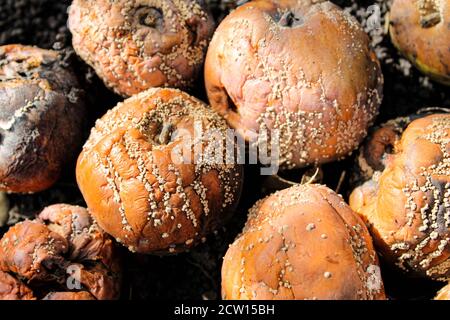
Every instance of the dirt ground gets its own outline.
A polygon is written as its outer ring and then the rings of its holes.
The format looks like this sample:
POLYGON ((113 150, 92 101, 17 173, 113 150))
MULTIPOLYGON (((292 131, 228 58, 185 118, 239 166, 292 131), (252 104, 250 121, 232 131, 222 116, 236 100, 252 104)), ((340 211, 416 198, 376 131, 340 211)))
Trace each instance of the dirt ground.
MULTIPOLYGON (((222 258, 227 248, 241 229, 246 219, 246 212, 257 200, 269 192, 264 177, 259 176, 259 168, 255 165, 246 165, 245 184, 240 204, 233 217, 224 228, 211 235, 206 242, 187 253, 164 257, 132 254, 124 250, 124 277, 122 299, 220 299, 220 273, 222 258), (263 186, 257 193, 254 186, 263 186)), ((0 45, 14 43, 30 44, 63 51, 70 62, 80 71, 78 75, 89 95, 89 120, 91 124, 107 110, 122 99, 105 88, 94 72, 76 57, 70 45, 70 36, 66 23, 68 6, 71 0, 0 0, 0 45)), ((450 107, 450 90, 430 81, 411 66, 392 46, 388 37, 381 29, 369 31, 372 43, 381 62, 385 80, 384 97, 377 123, 381 123, 389 119, 414 113, 420 108, 429 106, 450 107)), ((47 191, 31 195, 9 195, 11 222, 35 215, 48 205, 62 202, 80 205, 85 205, 75 182, 73 162, 59 182, 47 191)), ((402 274, 383 265, 382 270, 388 296, 393 299, 427 299, 432 297, 442 284, 426 280, 409 278, 402 274)), ((348 180, 354 159, 352 157, 338 163, 324 166, 324 183, 335 189, 344 170, 346 176, 339 191, 347 198, 350 191, 348 180)), ((383 17, 389 7, 389 1, 373 0, 335 0, 334 2, 350 11, 366 27, 368 18, 367 7, 374 4, 379 5, 383 17)), ((220 20, 233 5, 233 0, 209 0, 216 19, 220 20)), ((191 94, 205 100, 203 80, 199 79, 198 84, 191 94)), ((299 181, 302 171, 294 171, 282 174, 287 178, 299 181)), ((6 230, 0 228, 0 234, 6 230)))

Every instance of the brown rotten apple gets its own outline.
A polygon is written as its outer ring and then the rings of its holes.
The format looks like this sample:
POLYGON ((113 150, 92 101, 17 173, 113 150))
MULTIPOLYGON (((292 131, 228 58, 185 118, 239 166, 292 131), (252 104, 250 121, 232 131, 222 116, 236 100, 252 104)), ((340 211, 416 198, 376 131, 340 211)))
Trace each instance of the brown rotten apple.
POLYGON ((69 11, 69 25, 73 38, 73 46, 78 55, 94 68, 96 72, 106 85, 119 94, 125 96, 130 96, 151 87, 166 86, 184 88, 192 86, 197 75, 203 64, 204 57, 214 25, 213 19, 205 8, 203 0, 141 0, 137 1, 121 0, 116 1, 102 0, 74 0, 69 11))
POLYGON ((450 0, 394 0, 390 12, 390 33, 393 44, 421 71, 435 80, 444 84, 450 85, 450 0))
POLYGON ((402 131, 393 132, 392 150, 375 153, 372 158, 381 165, 381 171, 375 171, 369 180, 354 190, 350 197, 350 206, 366 220, 375 242, 385 259, 405 270, 420 275, 440 280, 450 280, 450 234, 450 114, 433 114, 414 120, 402 131))
POLYGON ((63 167, 70 160, 74 158, 77 148, 81 146, 85 108, 83 99, 84 95, 73 72, 66 64, 57 52, 33 47, 18 45, 0 46, 0 190, 11 192, 35 192, 43 190, 51 186, 58 178, 63 167))
POLYGON ((280 165, 285 168, 301 167, 311 164, 318 164, 342 158, 355 149, 366 134, 367 129, 374 119, 381 101, 383 79, 377 58, 369 47, 369 39, 355 19, 335 5, 327 1, 291 0, 272 1, 268 0, 257 0, 245 4, 235 10, 222 21, 215 33, 209 47, 205 64, 205 82, 210 104, 246 139, 259 144, 267 142, 266 131, 269 139, 277 139, 275 129, 279 134, 280 165))
POLYGON ((62 204, 46 207, 40 214, 36 220, 27 220, 17 224, 9 229, 0 240, 0 300, 28 300, 33 299, 66 300, 117 299, 120 292, 120 267, 118 258, 112 239, 102 231, 97 226, 86 209, 80 207, 62 204))
POLYGON ((385 295, 376 253, 372 245, 372 241, 364 223, 336 193, 324 186, 318 185, 298 185, 275 193, 256 203, 249 213, 249 217, 242 233, 229 248, 225 256, 222 271, 222 294, 224 299, 385 299, 385 295))
POLYGON ((241 191, 242 167, 233 159, 226 159, 227 145, 233 150, 234 146, 223 143, 228 129, 226 122, 202 102, 181 91, 174 89, 152 88, 128 99, 111 110, 98 121, 83 149, 78 161, 76 172, 78 184, 90 211, 102 228, 130 249, 141 253, 174 252, 187 249, 195 244, 227 218, 234 209, 241 191))

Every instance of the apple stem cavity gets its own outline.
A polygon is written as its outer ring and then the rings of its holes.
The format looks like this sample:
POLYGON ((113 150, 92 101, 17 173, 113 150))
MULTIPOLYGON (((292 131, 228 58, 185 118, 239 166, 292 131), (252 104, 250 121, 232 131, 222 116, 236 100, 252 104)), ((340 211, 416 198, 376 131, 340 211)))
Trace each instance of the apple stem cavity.
POLYGON ((417 3, 420 14, 420 23, 423 28, 429 28, 434 26, 441 22, 440 1, 438 0, 418 0, 417 3))

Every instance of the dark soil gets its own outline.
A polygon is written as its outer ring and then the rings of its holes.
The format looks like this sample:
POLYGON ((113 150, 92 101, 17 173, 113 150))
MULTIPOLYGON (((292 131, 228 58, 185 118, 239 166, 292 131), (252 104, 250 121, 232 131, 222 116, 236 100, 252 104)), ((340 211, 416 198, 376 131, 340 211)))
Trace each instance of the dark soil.
MULTIPOLYGON (((122 299, 220 299, 220 271, 222 258, 228 246, 239 232, 245 222, 248 208, 270 191, 264 177, 259 176, 259 167, 255 165, 246 165, 244 191, 238 208, 234 216, 225 227, 209 237, 205 243, 200 245, 188 253, 162 257, 132 254, 124 250, 124 281, 122 299)), ((89 95, 90 111, 89 120, 91 124, 107 110, 115 105, 121 99, 106 89, 92 70, 76 57, 70 45, 70 35, 66 23, 68 6, 71 0, 0 0, 0 45, 15 43, 30 44, 62 51, 79 72, 79 78, 89 95)), ((373 45, 381 62, 385 79, 384 98, 377 124, 389 119, 414 113, 420 108, 430 106, 450 107, 450 90, 431 81, 422 75, 400 56, 390 42, 389 37, 380 31, 370 31, 373 45)), ((21 219, 38 214, 46 205, 63 202, 80 205, 85 204, 74 180, 74 163, 65 171, 63 176, 57 184, 47 191, 31 195, 8 195, 10 202, 10 215, 15 219, 21 219)), ((413 279, 384 265, 382 267, 387 293, 391 299, 431 299, 442 284, 422 279, 413 279)), ((324 183, 336 190, 341 176, 345 177, 339 191, 347 198, 350 191, 348 179, 354 162, 353 157, 324 167, 324 183)), ((366 7, 379 3, 383 16, 388 6, 388 1, 376 0, 335 0, 334 2, 350 11, 365 27, 368 14, 366 7)), ((225 15, 224 9, 232 7, 234 0, 209 0, 214 4, 213 13, 218 21, 225 15)), ((192 94, 205 100, 203 82, 201 78, 192 94)), ((283 176, 296 181, 300 181, 302 171, 284 172, 283 176)), ((0 234, 6 230, 0 228, 0 234)))

